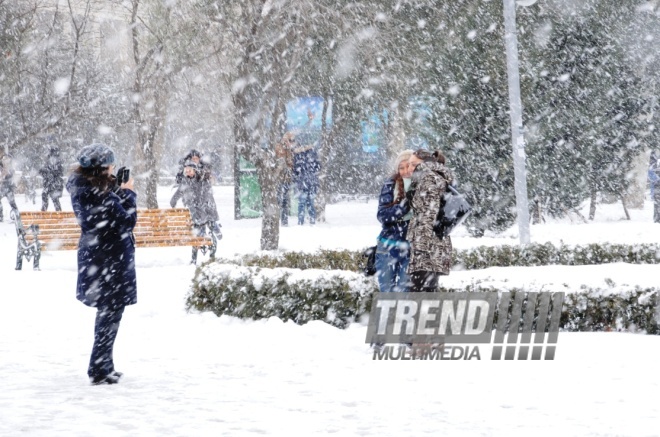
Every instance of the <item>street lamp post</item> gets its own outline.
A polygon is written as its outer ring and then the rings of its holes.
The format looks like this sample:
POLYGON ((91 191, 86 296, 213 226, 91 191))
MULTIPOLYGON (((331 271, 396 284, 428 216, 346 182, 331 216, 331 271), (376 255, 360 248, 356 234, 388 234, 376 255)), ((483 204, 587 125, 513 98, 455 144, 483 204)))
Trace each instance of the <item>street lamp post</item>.
MULTIPOLYGON (((514 172, 514 189, 516 201, 520 245, 528 245, 530 241, 530 222, 528 202, 526 172, 526 160, 522 116, 522 106, 520 94, 520 81, 516 29, 515 0, 503 0, 504 6, 505 38, 510 109, 514 172)), ((525 6, 533 4, 537 0, 526 0, 518 3, 525 6)))

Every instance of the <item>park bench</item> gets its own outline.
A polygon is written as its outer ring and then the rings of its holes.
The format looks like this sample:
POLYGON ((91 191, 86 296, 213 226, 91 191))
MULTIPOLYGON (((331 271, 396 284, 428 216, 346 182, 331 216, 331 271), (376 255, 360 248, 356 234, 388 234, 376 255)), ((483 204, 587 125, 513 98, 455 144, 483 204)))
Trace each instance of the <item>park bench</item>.
MULTIPOLYGON (((26 211, 20 212, 13 210, 12 215, 15 222, 18 242, 16 265, 16 270, 22 270, 23 257, 28 261, 34 259, 33 264, 34 270, 39 270, 40 255, 42 250, 73 250, 77 249, 81 231, 73 211, 46 212, 38 211, 26 211)), ((216 235, 202 236, 195 236, 192 231, 192 222, 189 210, 184 208, 173 208, 171 209, 139 209, 137 222, 134 229, 135 243, 136 247, 161 247, 184 246, 199 247, 204 254, 208 250, 211 258, 214 258, 217 245, 216 235)), ((193 262, 196 262, 196 253, 193 253, 193 262)))

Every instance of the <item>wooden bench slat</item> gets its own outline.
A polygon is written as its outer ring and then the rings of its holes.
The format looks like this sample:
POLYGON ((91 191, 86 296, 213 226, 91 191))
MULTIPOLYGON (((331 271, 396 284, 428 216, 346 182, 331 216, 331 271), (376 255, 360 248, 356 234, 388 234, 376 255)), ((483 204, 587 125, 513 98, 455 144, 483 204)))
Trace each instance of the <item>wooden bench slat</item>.
MULTIPOLYGON (((196 237, 193 233, 189 232, 170 233, 164 232, 145 232, 143 233, 133 233, 136 239, 150 238, 167 237, 177 238, 196 237)), ((80 237, 80 234, 63 234, 61 235, 53 235, 39 236, 39 240, 43 242, 58 241, 78 241, 80 237)))
MULTIPOLYGON (((151 220, 153 221, 139 220, 137 221, 136 226, 152 226, 160 224, 174 225, 183 226, 189 226, 193 223, 189 220, 180 219, 182 220, 151 220)), ((77 222, 73 221, 69 222, 47 221, 47 222, 31 220, 22 220, 24 226, 29 226, 33 224, 39 225, 41 228, 69 226, 79 226, 77 222)))
MULTIPOLYGON (((177 235, 195 235, 191 228, 180 228, 176 229, 158 228, 145 228, 134 230, 134 235, 150 235, 154 234, 177 235)), ((60 230, 51 230, 48 232, 41 232, 38 234, 40 239, 53 238, 79 238, 81 233, 79 229, 64 229, 60 230)))
MULTIPOLYGON (((175 245, 199 246, 212 244, 210 237, 197 237, 192 232, 192 221, 188 209, 182 208, 160 210, 138 209, 138 218, 134 231, 136 242, 136 247, 165 247, 175 245)), ((40 226, 38 237, 43 244, 42 249, 47 250, 56 250, 76 249, 80 235, 80 228, 72 211, 49 212, 35 211, 26 211, 21 213, 21 221, 25 229, 33 224, 40 226)), ((28 242, 33 241, 29 231, 26 238, 28 242)))
MULTIPOLYGON (((154 240, 148 240, 142 241, 136 240, 136 247, 139 248, 160 247, 192 246, 208 246, 211 241, 202 239, 203 240, 177 240, 173 241, 169 240, 160 241, 154 240)), ((75 242, 65 242, 47 243, 42 246, 42 250, 46 251, 51 250, 76 250, 78 247, 77 241, 75 242)))
MULTIPOLYGON (((73 211, 57 212, 26 211, 20 214, 20 219, 15 222, 21 243, 18 247, 16 269, 21 270, 23 258, 28 260, 33 257, 33 266, 38 271, 40 258, 38 247, 43 251, 66 250, 77 250, 81 232, 73 211), (34 236, 29 229, 30 225, 38 225, 38 234, 39 246, 34 245, 34 236)), ((136 226, 133 231, 136 247, 152 248, 177 246, 208 247, 210 251, 210 257, 214 256, 216 248, 212 236, 196 236, 193 232, 193 225, 189 210, 185 208, 157 210, 139 209, 136 226)), ((196 255, 194 251, 192 262, 196 262, 196 255)))
MULTIPOLYGON (((24 226, 28 226, 32 224, 38 224, 41 232, 46 231, 52 229, 63 229, 74 228, 79 229, 79 225, 76 223, 59 223, 53 222, 44 224, 44 223, 22 221, 24 226)), ((159 226, 171 228, 174 227, 184 227, 189 228, 192 226, 192 222, 178 221, 171 222, 163 221, 157 222, 138 222, 134 228, 145 227, 152 227, 159 226)))

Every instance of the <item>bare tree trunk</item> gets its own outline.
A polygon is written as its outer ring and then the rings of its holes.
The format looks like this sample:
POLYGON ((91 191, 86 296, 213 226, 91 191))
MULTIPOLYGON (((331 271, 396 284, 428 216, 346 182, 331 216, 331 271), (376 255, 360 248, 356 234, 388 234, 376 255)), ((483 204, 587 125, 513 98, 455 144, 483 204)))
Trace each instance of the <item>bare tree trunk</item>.
POLYGON ((627 221, 628 220, 630 220, 630 215, 626 204, 626 200, 625 196, 621 196, 622 204, 627 221))
POLYGON ((157 192, 158 188, 159 174, 158 164, 161 155, 164 125, 164 121, 166 117, 167 110, 168 94, 166 86, 158 86, 154 94, 154 107, 150 122, 150 130, 148 140, 148 147, 145 151, 146 183, 144 194, 146 201, 146 205, 148 209, 158 209, 157 192))
POLYGON ((140 4, 140 0, 133 0, 131 20, 132 44, 133 59, 135 64, 134 79, 132 91, 134 97, 133 104, 133 121, 137 130, 137 142, 135 151, 137 175, 135 182, 136 191, 144 195, 138 196, 138 204, 149 209, 158 209, 157 201, 159 142, 162 136, 163 124, 168 95, 166 84, 167 78, 163 70, 162 61, 158 60, 156 54, 162 54, 163 46, 161 42, 141 56, 138 29, 138 11, 140 4), (154 70, 150 75, 149 84, 145 83, 145 71, 151 64, 154 70))
POLYGON ((326 119, 329 108, 329 94, 326 90, 323 94, 323 104, 321 126, 321 146, 319 152, 319 160, 321 168, 319 172, 319 192, 316 199, 317 222, 326 223, 326 217, 327 193, 328 192, 327 181, 330 141, 326 119))
POLYGON ((625 194, 624 194, 626 207, 632 209, 643 209, 648 176, 648 172, 650 153, 650 148, 641 153, 633 159, 633 166, 630 175, 632 179, 630 186, 625 194))
POLYGON ((279 243, 279 223, 280 209, 277 200, 277 186, 273 183, 272 176, 272 169, 270 172, 262 165, 257 168, 258 177, 261 190, 262 205, 263 209, 261 237, 260 241, 261 250, 277 250, 279 243))
MULTIPOLYGON (((248 111, 248 102, 246 96, 243 92, 237 92, 233 97, 235 111, 234 122, 234 136, 237 143, 234 152, 240 155, 248 150, 256 153, 248 157, 254 162, 257 171, 257 175, 261 190, 262 208, 262 226, 260 244, 262 250, 277 250, 279 242, 279 205, 277 201, 277 176, 275 167, 268 165, 274 161, 258 154, 252 146, 246 123, 248 111)), ((277 129, 275 122, 270 129, 277 129)))
POLYGON ((234 193, 234 219, 238 220, 242 218, 241 211, 240 188, 240 155, 237 147, 234 143, 232 156, 233 162, 234 193))
POLYGON ((590 205, 589 220, 594 220, 596 211, 596 209, 597 191, 594 189, 591 190, 590 205))
POLYGON ((147 142, 145 146, 145 159, 144 163, 145 169, 144 192, 144 197, 146 201, 146 207, 149 209, 157 209, 158 207, 157 197, 158 175, 156 153, 157 144, 156 139, 158 128, 157 126, 153 126, 153 130, 149 134, 147 142))

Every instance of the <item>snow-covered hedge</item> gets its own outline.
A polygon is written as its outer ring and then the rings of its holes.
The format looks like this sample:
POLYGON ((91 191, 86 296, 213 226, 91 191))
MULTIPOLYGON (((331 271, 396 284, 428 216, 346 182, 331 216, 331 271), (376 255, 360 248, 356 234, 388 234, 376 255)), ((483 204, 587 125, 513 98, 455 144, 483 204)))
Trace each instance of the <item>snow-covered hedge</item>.
MULTIPOLYGON (((313 320, 321 320, 341 328, 369 312, 373 296, 378 290, 374 278, 367 278, 358 273, 336 270, 301 269, 248 267, 216 262, 210 262, 198 268, 187 301, 188 310, 211 311, 217 315, 228 315, 249 319, 259 319, 275 316, 285 321, 292 320, 300 325, 313 320)), ((604 331, 609 330, 642 332, 660 334, 655 317, 659 289, 613 285, 609 288, 591 288, 584 286, 578 290, 567 290, 561 320, 561 328, 566 331, 604 331)), ((486 287, 472 286, 461 289, 439 288, 440 292, 480 291, 497 292, 531 292, 548 291, 536 285, 524 289, 507 287, 506 282, 495 286, 486 287)))
MULTIPOLYGON (((523 248, 516 246, 482 246, 465 250, 453 250, 453 268, 469 270, 494 267, 558 265, 591 265, 621 262, 636 264, 653 264, 660 263, 660 245, 655 244, 637 245, 626 245, 605 243, 582 246, 570 246, 562 245, 558 247, 550 243, 544 244, 532 244, 523 248)), ((222 260, 223 263, 274 268, 341 270, 360 272, 364 261, 361 251, 335 250, 321 250, 311 253, 285 251, 277 254, 250 254, 222 260)))
POLYGON ((218 260, 219 262, 244 266, 252 266, 268 268, 312 269, 335 270, 342 270, 355 272, 359 272, 361 267, 365 260, 362 256, 362 251, 338 250, 332 250, 320 249, 313 253, 288 251, 283 251, 275 253, 269 252, 264 252, 257 254, 252 254, 238 255, 232 258, 218 260))
POLYGON ((358 316, 367 312, 370 306, 372 294, 378 290, 372 278, 368 278, 354 272, 334 270, 301 269, 244 267, 216 262, 210 262, 197 269, 191 292, 187 299, 187 307, 202 311, 211 311, 219 316, 225 314, 247 319, 260 319, 275 316, 285 321, 292 320, 300 325, 313 320, 322 320, 334 326, 342 328, 346 326, 358 316))
POLYGON ((579 246, 573 246, 561 245, 557 247, 550 243, 544 244, 532 244, 523 248, 519 246, 498 246, 492 247, 482 246, 467 250, 454 251, 454 265, 459 266, 467 270, 491 267, 524 266, 562 265, 590 265, 622 262, 634 264, 653 264, 660 263, 660 245, 652 244, 629 245, 602 243, 579 246))
MULTIPOLYGON (((626 287, 613 286, 610 288, 595 288, 583 286, 578 290, 565 290, 565 295, 560 323, 560 327, 563 331, 572 332, 612 331, 637 332, 660 335, 660 327, 657 322, 660 315, 657 311, 658 298, 660 289, 656 288, 626 287)), ((508 288, 504 283, 499 287, 476 287, 468 286, 463 289, 439 288, 439 292, 524 292, 559 291, 555 290, 540 289, 544 287, 508 288)))

